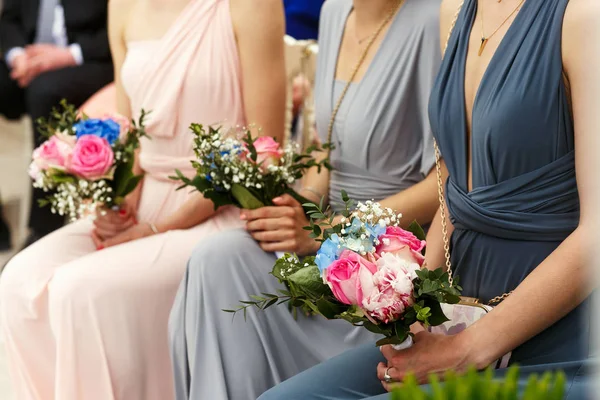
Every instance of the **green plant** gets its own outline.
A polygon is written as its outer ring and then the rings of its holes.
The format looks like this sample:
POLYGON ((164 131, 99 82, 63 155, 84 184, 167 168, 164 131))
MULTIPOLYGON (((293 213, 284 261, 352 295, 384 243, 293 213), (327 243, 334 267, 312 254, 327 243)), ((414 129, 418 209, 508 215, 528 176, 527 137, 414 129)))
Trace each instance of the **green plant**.
POLYGON ((446 373, 444 382, 440 382, 439 378, 433 374, 430 378, 429 389, 422 388, 417 382, 414 376, 410 375, 392 391, 390 399, 395 400, 562 400, 565 392, 566 380, 564 373, 560 372, 554 373, 547 372, 540 376, 535 374, 529 377, 526 385, 520 391, 519 382, 519 367, 513 366, 507 372, 503 379, 495 379, 491 368, 482 373, 478 372, 473 368, 463 375, 459 375, 451 371, 446 373))

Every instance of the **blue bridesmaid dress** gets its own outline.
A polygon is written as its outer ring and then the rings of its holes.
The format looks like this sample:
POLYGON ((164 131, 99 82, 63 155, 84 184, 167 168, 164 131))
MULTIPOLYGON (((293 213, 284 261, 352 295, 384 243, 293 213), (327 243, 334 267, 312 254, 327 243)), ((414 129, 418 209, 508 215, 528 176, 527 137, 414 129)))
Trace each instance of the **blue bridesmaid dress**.
MULTIPOLYGON (((466 0, 449 43, 429 104, 431 125, 450 173, 446 188, 448 210, 455 229, 451 238, 452 261, 466 296, 476 297, 484 301, 514 289, 576 229, 579 219, 579 202, 575 173, 574 128, 562 71, 561 41, 563 16, 569 0, 527 0, 496 51, 480 84, 473 108, 471 143, 469 147, 464 96, 465 67, 470 35, 477 9, 477 0, 466 0), (473 190, 468 191, 468 148, 472 151, 473 190)), ((552 370, 563 370, 569 379, 567 399, 584 399, 591 383, 590 376, 589 340, 591 332, 590 311, 591 299, 590 297, 558 322, 514 350, 510 361, 521 366, 522 378, 525 382, 528 374, 552 370)), ((259 400, 363 399, 388 398, 376 376, 376 365, 384 359, 374 346, 366 346, 348 352, 297 376, 264 394, 259 400)), ((498 370, 501 376, 506 370, 498 370)))

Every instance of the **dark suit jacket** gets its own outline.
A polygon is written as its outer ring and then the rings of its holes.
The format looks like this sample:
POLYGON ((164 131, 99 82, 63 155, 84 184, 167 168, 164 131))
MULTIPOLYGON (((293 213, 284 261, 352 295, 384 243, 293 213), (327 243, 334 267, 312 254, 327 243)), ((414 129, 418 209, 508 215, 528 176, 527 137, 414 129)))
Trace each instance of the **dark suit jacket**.
MULTIPOLYGON (((108 40, 107 25, 107 14, 108 0, 62 0, 61 3, 64 9, 66 30, 69 44, 77 43, 81 46, 84 62, 111 62, 111 57, 108 40)), ((40 0, 4 0, 2 13, 0 17, 0 48, 4 53, 15 47, 23 47, 32 43, 35 39, 40 0)))

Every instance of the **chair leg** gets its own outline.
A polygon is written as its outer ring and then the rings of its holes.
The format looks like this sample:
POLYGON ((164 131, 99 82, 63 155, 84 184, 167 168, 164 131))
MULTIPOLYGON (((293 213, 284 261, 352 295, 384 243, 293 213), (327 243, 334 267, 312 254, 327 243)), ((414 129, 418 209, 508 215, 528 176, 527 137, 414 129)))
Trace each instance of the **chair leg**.
POLYGON ((11 249, 11 234, 9 226, 4 217, 2 203, 0 203, 0 251, 6 251, 11 249))

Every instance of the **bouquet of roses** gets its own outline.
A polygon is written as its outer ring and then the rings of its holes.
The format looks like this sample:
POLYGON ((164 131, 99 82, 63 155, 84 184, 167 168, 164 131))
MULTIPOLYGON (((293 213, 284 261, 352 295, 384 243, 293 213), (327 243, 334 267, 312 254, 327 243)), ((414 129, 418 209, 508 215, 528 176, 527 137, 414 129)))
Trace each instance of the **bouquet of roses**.
POLYGON ((410 326, 418 321, 426 326, 436 326, 448 321, 439 303, 459 303, 460 287, 450 285, 448 274, 441 269, 433 271, 421 268, 424 259, 425 233, 415 221, 406 231, 399 226, 401 216, 375 202, 358 203, 355 209, 345 192, 341 194, 347 206, 340 224, 334 224, 333 216, 327 216, 328 210, 322 211, 322 205, 305 204, 311 217, 311 226, 306 228, 314 238, 322 237, 322 244, 316 256, 301 259, 295 255, 287 254, 276 262, 272 274, 288 288, 275 294, 264 293, 260 296, 251 296, 253 300, 245 301, 236 310, 223 310, 234 314, 254 305, 263 310, 275 304, 289 303, 292 307, 301 307, 306 311, 321 315, 328 319, 343 319, 355 325, 362 326, 372 332, 386 336, 376 345, 393 344, 399 349, 412 345, 410 326))
POLYGON ((307 202, 291 188, 300 179, 309 168, 330 168, 327 159, 318 162, 312 157, 312 153, 328 148, 328 144, 322 147, 312 146, 303 153, 299 153, 297 144, 290 144, 283 148, 272 137, 263 137, 253 138, 250 129, 239 128, 223 133, 220 128, 208 127, 198 124, 192 124, 190 128, 195 136, 195 153, 198 159, 191 162, 197 172, 195 178, 189 179, 178 170, 172 179, 182 181, 180 189, 189 186, 193 187, 214 203, 215 209, 228 204, 247 209, 255 209, 272 204, 272 199, 287 193, 302 203, 307 202))
POLYGON ((126 118, 119 116, 108 117, 103 119, 92 119, 80 115, 72 105, 62 102, 62 111, 54 110, 49 119, 42 119, 38 121, 40 133, 48 138, 42 145, 34 150, 29 173, 34 182, 33 186, 49 193, 48 197, 40 201, 40 206, 50 206, 53 213, 69 217, 73 221, 94 213, 97 207, 118 208, 128 194, 136 188, 142 177, 133 173, 135 152, 139 145, 140 137, 145 136, 144 121, 147 114, 143 111, 138 122, 129 122, 126 118))

